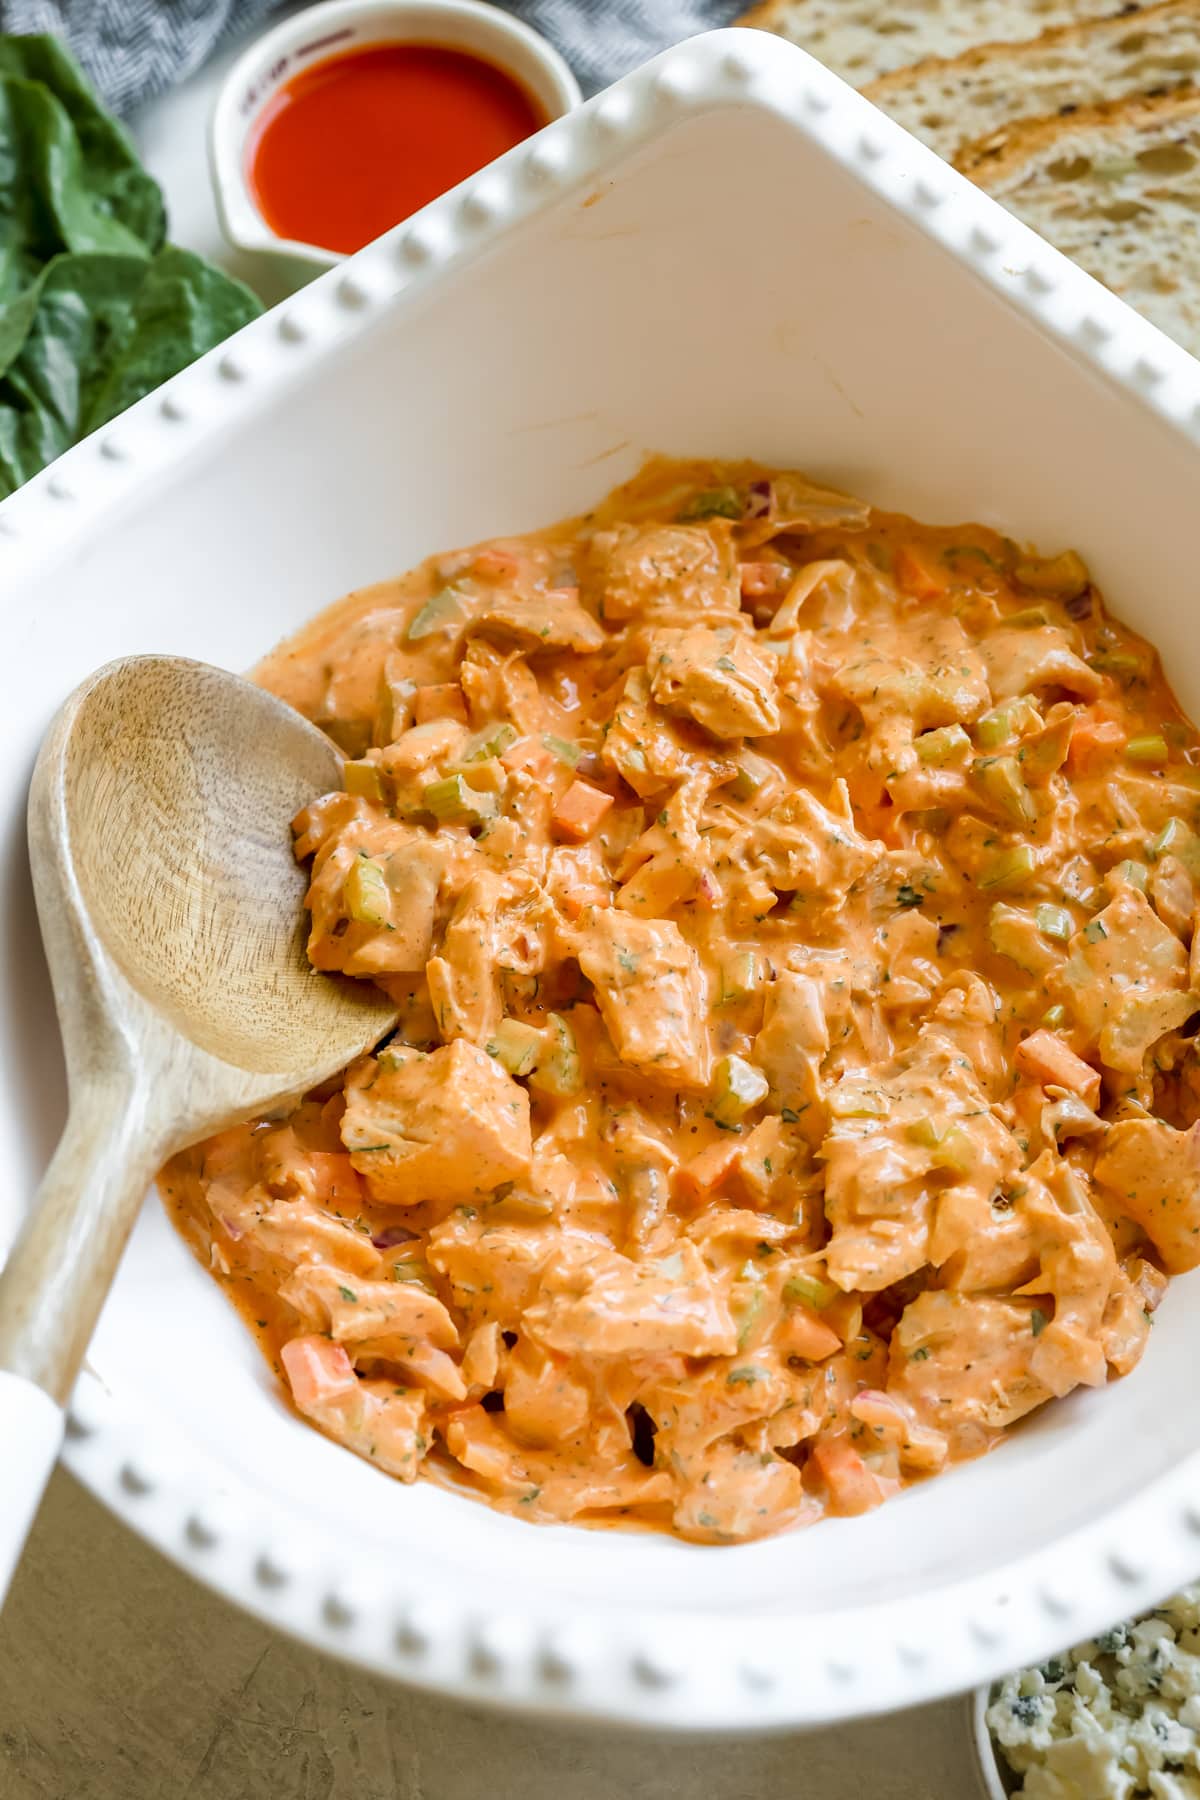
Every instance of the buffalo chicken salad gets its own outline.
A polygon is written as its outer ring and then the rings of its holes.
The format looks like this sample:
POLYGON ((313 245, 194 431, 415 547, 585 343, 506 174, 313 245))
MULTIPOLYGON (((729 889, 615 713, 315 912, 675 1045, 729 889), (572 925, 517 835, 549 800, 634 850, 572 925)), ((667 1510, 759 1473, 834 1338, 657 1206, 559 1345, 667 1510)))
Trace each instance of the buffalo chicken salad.
POLYGON ((982 527, 928 528, 784 471, 657 460, 582 520, 432 558, 410 575, 352 595, 263 663, 256 678, 330 733, 346 756, 341 789, 317 798, 294 820, 295 854, 308 869, 313 966, 381 984, 400 1010, 395 1035, 291 1111, 225 1132, 173 1159, 160 1181, 177 1223, 253 1325, 302 1418, 397 1479, 432 1475, 528 1520, 658 1525, 699 1543, 732 1544, 831 1515, 854 1515, 990 1445, 1032 1408, 1135 1368, 1169 1276, 1200 1262, 1197 884, 1200 880, 1200 740, 1175 703, 1153 650, 1110 618, 1078 554, 1037 555, 982 527))

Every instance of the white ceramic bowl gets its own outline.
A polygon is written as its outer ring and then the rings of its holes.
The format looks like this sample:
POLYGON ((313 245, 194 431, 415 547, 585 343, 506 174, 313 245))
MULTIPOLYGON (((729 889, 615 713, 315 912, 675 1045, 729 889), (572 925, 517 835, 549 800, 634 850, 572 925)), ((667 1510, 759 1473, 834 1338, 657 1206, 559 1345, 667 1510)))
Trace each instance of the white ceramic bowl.
POLYGON ((232 245, 243 252, 275 258, 305 277, 345 261, 341 253, 276 235, 258 210, 248 178, 247 161, 251 133, 271 97, 306 68, 359 46, 399 42, 430 43, 475 54, 512 75, 552 121, 581 103, 579 84, 561 55, 545 38, 517 18, 482 0, 326 0, 291 14, 252 43, 231 69, 219 92, 212 115, 209 140, 210 171, 221 225, 232 245))
MULTIPOLYGON (((62 696, 93 666, 128 651, 182 652, 241 669, 335 595, 405 568, 434 548, 537 525, 586 506, 654 449, 789 462, 927 520, 982 519, 1047 546, 1078 545, 1121 612, 1159 643, 1184 701, 1200 712, 1200 642, 1195 623, 1200 367, 798 50, 760 33, 732 31, 685 43, 560 122, 261 320, 74 451, 0 508, 8 677, 0 724, 0 822, 6 835, 1 949, 0 1242, 11 1235, 62 1118, 62 1077, 25 870, 23 805, 35 744, 62 696)), ((908 1492, 870 1516, 720 1551, 649 1534, 530 1527, 428 1484, 394 1484, 294 1420, 249 1335, 151 1200, 137 1228, 74 1400, 68 1463, 125 1520, 204 1581, 298 1637, 414 1683, 506 1705, 696 1729, 765 1728, 851 1716, 966 1688, 1160 1599, 1200 1567, 1200 1314, 1197 1276, 1172 1284, 1142 1366, 1126 1381, 1052 1405, 992 1457, 908 1492)))

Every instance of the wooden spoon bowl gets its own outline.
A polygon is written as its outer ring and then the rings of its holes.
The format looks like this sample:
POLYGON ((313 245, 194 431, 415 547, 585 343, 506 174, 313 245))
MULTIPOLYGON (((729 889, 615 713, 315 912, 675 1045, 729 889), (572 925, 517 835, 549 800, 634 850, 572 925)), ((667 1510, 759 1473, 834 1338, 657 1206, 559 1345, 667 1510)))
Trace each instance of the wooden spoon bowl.
POLYGON ((289 820, 313 796, 340 785, 341 759, 332 742, 285 704, 242 678, 185 659, 150 656, 114 662, 91 677, 69 698, 42 746, 29 795, 29 841, 35 893, 66 1054, 69 1096, 68 1123, 25 1230, 0 1277, 0 1598, 61 1441, 61 1412, 146 1189, 166 1157, 198 1139, 297 1097, 363 1053, 395 1024, 396 1008, 374 985, 316 973, 305 958, 304 876, 292 854, 289 820))

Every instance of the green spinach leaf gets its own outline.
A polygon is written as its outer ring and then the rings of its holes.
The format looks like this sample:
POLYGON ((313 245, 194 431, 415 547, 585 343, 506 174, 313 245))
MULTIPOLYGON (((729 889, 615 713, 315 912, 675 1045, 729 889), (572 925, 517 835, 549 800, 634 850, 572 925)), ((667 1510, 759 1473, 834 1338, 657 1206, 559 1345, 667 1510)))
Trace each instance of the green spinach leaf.
MULTIPOLYGON (((0 79, 34 84, 64 113, 80 153, 80 165, 72 168, 72 183, 85 185, 97 215, 108 218, 151 254, 163 245, 167 231, 163 197, 154 179, 141 167, 133 141, 123 126, 104 112, 67 48, 53 36, 0 36, 0 79)), ((9 187, 6 162, 14 147, 13 140, 0 136, 0 186, 9 187)), ((65 241, 54 248, 82 250, 109 246, 65 241)))
POLYGON ((35 303, 30 311, 25 303, 0 310, 0 494, 10 492, 74 442, 118 414, 259 313, 259 304, 251 292, 186 250, 167 246, 151 259, 101 254, 61 255, 48 264, 31 293, 35 303), (19 326, 28 311, 27 327, 16 345, 19 326))
POLYGON ((80 438, 100 426, 257 315, 261 308, 251 291, 191 253, 164 243, 166 224, 161 191, 141 166, 125 128, 104 113, 66 49, 52 37, 0 37, 0 498, 80 438))

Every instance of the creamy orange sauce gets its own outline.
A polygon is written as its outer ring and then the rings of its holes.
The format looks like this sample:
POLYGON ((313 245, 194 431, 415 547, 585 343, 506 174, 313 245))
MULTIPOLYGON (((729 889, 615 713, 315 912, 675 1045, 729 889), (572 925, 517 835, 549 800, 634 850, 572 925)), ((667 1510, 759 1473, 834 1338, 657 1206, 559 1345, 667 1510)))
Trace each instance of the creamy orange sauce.
POLYGON ((347 755, 344 790, 317 800, 295 820, 296 854, 311 865, 312 963, 383 984, 402 1010, 397 1035, 291 1114, 226 1133, 175 1160, 163 1181, 188 1238, 254 1321, 301 1414, 401 1480, 437 1470, 530 1520, 638 1520, 719 1544, 874 1506, 902 1485, 988 1448, 1009 1424, 1048 1399, 1126 1372, 1140 1359, 1167 1275, 1200 1262, 1195 912, 1200 865, 1200 752, 1148 646, 1110 620, 1077 555, 1040 558, 981 528, 932 529, 756 466, 656 462, 582 521, 433 559, 409 576, 349 597, 261 666, 259 679, 329 731, 347 755))

